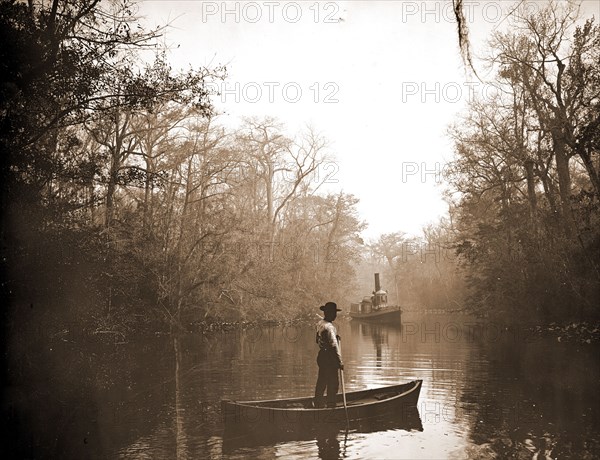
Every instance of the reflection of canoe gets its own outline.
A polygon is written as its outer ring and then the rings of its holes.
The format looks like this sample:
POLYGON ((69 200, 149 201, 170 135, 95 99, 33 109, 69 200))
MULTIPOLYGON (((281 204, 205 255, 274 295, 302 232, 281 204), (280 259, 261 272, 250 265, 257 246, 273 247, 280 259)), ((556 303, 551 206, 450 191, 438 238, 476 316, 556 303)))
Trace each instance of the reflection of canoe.
MULTIPOLYGON (((316 440, 320 451, 322 447, 328 451, 328 455, 320 455, 321 458, 343 458, 340 454, 340 442, 346 432, 346 422, 331 424, 311 424, 307 426, 300 424, 292 428, 278 425, 274 430, 272 425, 259 425, 242 426, 226 423, 223 435, 223 453, 229 453, 237 450, 235 449, 262 446, 272 446, 281 442, 294 441, 316 440)), ((370 433, 382 431, 424 431, 418 410, 416 406, 404 406, 400 414, 391 412, 379 416, 350 421, 349 433, 370 433)))
MULTIPOLYGON (((337 408, 311 408, 313 398, 300 398, 260 401, 247 401, 239 402, 223 400, 221 406, 223 418, 226 424, 236 424, 262 426, 265 430, 265 424, 286 429, 294 429, 319 424, 338 424, 346 421, 346 417, 341 394, 337 394, 337 408)), ((348 418, 352 420, 360 420, 387 414, 394 414, 401 421, 407 409, 416 406, 420 392, 422 381, 418 380, 404 384, 346 393, 348 418)))
POLYGON ((372 311, 363 313, 359 312, 349 312, 350 316, 354 319, 368 321, 395 322, 400 321, 401 317, 401 308, 398 306, 392 306, 388 307, 385 307, 378 310, 372 310, 372 311))

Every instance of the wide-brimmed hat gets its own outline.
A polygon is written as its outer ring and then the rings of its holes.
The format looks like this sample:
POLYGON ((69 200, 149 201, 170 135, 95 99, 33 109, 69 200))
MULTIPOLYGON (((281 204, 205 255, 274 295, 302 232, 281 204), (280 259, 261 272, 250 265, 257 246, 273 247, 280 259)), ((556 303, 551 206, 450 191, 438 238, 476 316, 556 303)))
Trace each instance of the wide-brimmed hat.
POLYGON ((342 311, 342 310, 337 308, 337 304, 333 302, 327 302, 326 304, 320 307, 320 310, 325 311, 329 311, 333 310, 338 311, 342 311))

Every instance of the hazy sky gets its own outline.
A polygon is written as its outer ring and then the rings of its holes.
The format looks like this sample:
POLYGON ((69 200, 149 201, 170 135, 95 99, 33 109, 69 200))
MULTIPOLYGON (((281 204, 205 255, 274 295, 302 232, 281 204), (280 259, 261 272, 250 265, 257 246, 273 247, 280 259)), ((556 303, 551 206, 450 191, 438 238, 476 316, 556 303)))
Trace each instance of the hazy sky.
MULTIPOLYGON (((215 99, 216 108, 226 113, 220 118, 223 124, 237 125, 241 116, 275 116, 286 124, 291 133, 310 123, 329 140, 336 164, 324 165, 322 176, 331 173, 328 190, 341 190, 358 196, 360 216, 370 225, 363 235, 368 238, 400 230, 417 235, 426 223, 437 221, 448 209, 442 198, 444 165, 452 156, 452 148, 445 131, 473 92, 484 92, 490 89, 466 71, 460 57, 451 0, 435 1, 349 1, 327 2, 305 1, 268 1, 248 2, 144 0, 139 7, 150 25, 171 22, 166 41, 173 49, 169 57, 175 68, 227 64, 229 79, 218 87, 224 93, 215 99)), ((475 54, 483 54, 488 33, 507 25, 506 16, 519 2, 509 1, 464 1, 475 54)), ((583 2, 585 16, 600 16, 600 0, 583 2)), ((520 8, 537 9, 541 1, 520 2, 520 8)), ((480 76, 486 78, 482 67, 480 76)))

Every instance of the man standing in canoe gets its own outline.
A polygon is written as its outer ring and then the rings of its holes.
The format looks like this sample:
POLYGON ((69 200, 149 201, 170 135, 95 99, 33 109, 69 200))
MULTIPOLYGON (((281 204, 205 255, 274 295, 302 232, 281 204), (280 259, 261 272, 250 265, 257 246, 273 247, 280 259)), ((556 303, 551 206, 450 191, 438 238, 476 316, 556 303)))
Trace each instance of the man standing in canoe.
POLYGON ((324 407, 324 403, 323 398, 325 390, 327 390, 327 407, 335 407, 339 383, 338 376, 338 369, 343 369, 343 364, 341 356, 337 333, 336 329, 333 323, 337 316, 337 312, 341 311, 334 302, 328 302, 319 308, 324 312, 324 318, 319 321, 316 327, 316 341, 319 346, 319 350, 317 361, 319 368, 318 377, 316 385, 314 403, 315 407, 324 407))

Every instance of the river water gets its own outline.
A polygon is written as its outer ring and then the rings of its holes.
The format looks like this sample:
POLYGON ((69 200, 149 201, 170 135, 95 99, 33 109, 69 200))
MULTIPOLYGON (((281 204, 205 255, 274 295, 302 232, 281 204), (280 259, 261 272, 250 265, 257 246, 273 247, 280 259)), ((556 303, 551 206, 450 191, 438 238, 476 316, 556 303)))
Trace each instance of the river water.
POLYGON ((312 325, 276 326, 180 337, 160 336, 135 343, 75 345, 67 337, 34 356, 24 350, 25 361, 13 366, 15 384, 9 390, 14 423, 21 426, 14 441, 22 455, 37 458, 208 459, 285 458, 458 459, 516 458, 523 459, 564 458, 600 458, 600 377, 597 345, 570 344, 531 336, 522 329, 506 330, 502 325, 485 323, 463 316, 434 315, 426 317, 404 315, 402 325, 373 325, 340 319, 336 321, 342 340, 347 392, 419 379, 424 380, 418 407, 420 423, 408 425, 391 417, 367 429, 353 428, 282 439, 227 438, 219 412, 221 398, 244 400, 284 398, 312 395, 317 372, 314 332, 312 325))

